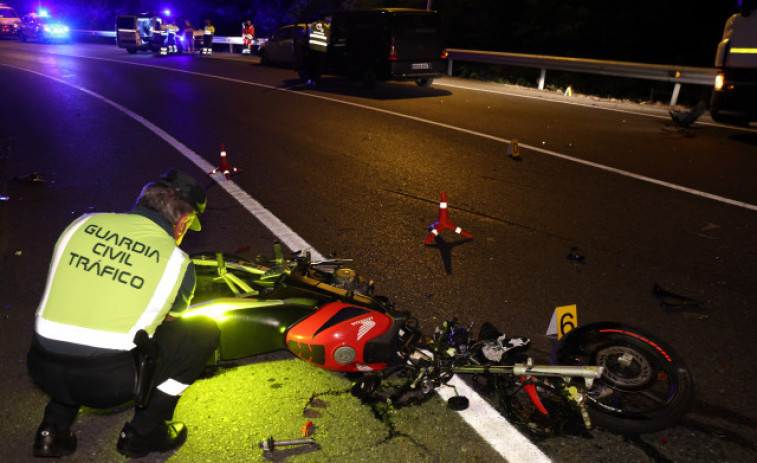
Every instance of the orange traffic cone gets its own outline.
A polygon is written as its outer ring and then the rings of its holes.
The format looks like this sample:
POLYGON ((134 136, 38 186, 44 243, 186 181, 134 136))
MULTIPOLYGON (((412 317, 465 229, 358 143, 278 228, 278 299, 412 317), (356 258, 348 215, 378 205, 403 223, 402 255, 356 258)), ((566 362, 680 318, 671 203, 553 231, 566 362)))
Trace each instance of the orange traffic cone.
POLYGON ((467 238, 472 238, 472 235, 463 230, 459 227, 455 226, 448 218, 446 192, 442 191, 441 194, 441 198, 439 214, 439 220, 435 223, 429 226, 431 231, 425 240, 423 244, 427 245, 442 231, 447 229, 452 230, 461 235, 467 238))
POLYGON ((241 173, 242 169, 234 167, 229 164, 227 160, 227 156, 225 146, 224 144, 220 144, 220 156, 221 158, 220 165, 207 174, 209 176, 218 172, 222 172, 225 176, 227 180, 230 180, 231 173, 241 173))

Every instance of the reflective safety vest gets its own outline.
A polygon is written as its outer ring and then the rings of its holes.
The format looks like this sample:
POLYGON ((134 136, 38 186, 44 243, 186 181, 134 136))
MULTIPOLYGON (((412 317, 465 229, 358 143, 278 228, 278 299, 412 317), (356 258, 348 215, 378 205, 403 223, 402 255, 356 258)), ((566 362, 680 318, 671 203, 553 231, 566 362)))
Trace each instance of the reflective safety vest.
POLYGON ((98 213, 82 216, 71 224, 63 233, 56 244, 45 290, 36 315, 35 331, 46 338, 108 349, 129 350, 134 347, 133 337, 142 328, 151 336, 172 307, 190 262, 189 256, 177 247, 174 238, 163 228, 147 217, 136 214, 98 213))
POLYGON ((322 52, 326 52, 327 50, 330 34, 330 27, 327 23, 317 22, 312 24, 311 23, 308 43, 311 50, 322 52))

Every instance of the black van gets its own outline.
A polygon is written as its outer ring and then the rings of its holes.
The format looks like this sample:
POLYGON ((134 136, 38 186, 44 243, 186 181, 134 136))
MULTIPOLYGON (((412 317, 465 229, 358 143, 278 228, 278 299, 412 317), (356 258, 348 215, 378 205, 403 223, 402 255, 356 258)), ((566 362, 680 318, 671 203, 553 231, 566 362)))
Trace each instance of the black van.
POLYGON ((436 12, 417 9, 395 8, 378 8, 373 9, 338 11, 333 14, 332 18, 326 64, 328 73, 362 79, 366 88, 373 88, 378 81, 393 80, 414 81, 420 86, 430 86, 434 79, 442 76, 446 70, 446 53, 439 30, 439 17, 436 12))

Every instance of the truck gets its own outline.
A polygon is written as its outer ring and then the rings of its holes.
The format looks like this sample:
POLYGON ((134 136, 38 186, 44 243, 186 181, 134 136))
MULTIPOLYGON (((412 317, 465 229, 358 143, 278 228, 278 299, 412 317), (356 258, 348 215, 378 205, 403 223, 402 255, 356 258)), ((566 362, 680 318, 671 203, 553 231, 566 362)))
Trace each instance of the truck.
POLYGON ((441 77, 446 70, 446 52, 439 29, 439 17, 437 12, 418 9, 402 8, 375 8, 367 9, 335 11, 332 16, 326 63, 326 73, 362 79, 365 88, 374 88, 379 81, 395 80, 400 81, 413 81, 420 86, 430 86, 436 78, 441 77))
POLYGON ((757 0, 740 0, 737 5, 736 13, 727 20, 722 39, 718 45, 715 63, 717 73, 710 103, 710 113, 713 120, 727 124, 746 126, 751 122, 757 121, 757 0))

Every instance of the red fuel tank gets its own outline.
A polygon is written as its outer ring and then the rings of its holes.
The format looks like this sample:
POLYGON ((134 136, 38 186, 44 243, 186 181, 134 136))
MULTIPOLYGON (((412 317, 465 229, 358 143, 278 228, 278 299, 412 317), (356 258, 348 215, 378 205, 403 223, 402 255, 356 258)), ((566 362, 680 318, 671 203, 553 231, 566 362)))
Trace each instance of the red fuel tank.
POLYGON ((323 306, 288 330, 286 337, 287 348, 302 359, 328 370, 349 372, 379 370, 386 368, 386 363, 377 363, 367 364, 364 360, 364 349, 368 342, 386 333, 393 326, 393 319, 387 314, 356 305, 339 302, 332 302, 323 306))

